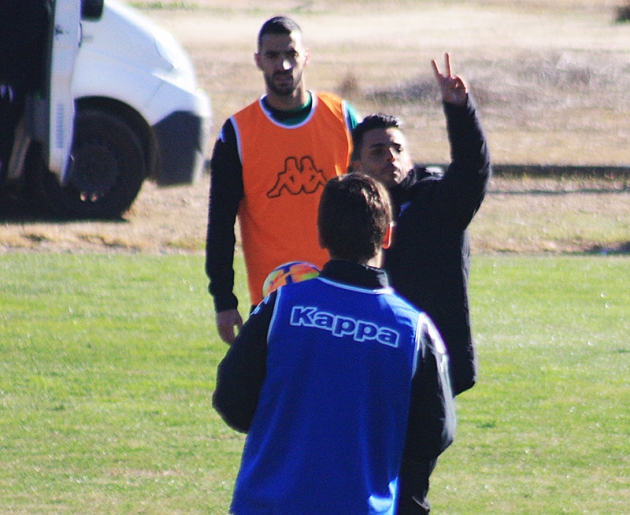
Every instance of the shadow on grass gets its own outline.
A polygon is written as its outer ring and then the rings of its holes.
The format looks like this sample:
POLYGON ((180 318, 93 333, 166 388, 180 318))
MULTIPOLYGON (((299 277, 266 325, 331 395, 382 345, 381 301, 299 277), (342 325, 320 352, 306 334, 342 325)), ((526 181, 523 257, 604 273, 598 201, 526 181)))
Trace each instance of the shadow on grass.
POLYGON ((585 250, 582 254, 593 255, 626 255, 630 254, 630 241, 617 243, 609 246, 595 245, 589 249, 585 250))
POLYGON ((10 224, 23 223, 47 223, 54 224, 78 222, 88 222, 92 221, 105 222, 116 224, 123 223, 129 223, 129 221, 122 217, 116 218, 98 219, 94 219, 70 217, 62 217, 54 213, 49 209, 44 204, 24 195, 5 193, 0 195, 0 223, 10 224))
POLYGON ((630 166, 595 166, 549 165, 493 164, 493 175, 506 178, 525 178, 567 180, 587 180, 630 181, 630 166))
POLYGON ((493 180, 491 184, 489 193, 495 194, 518 195, 538 195, 559 196, 575 194, 627 194, 630 190, 630 167, 592 166, 527 165, 498 164, 493 166, 493 180))
POLYGON ((604 186, 600 187, 574 187, 563 189, 545 189, 535 188, 511 189, 491 188, 487 194, 516 195, 514 196, 522 195, 559 196, 581 194, 626 194, 630 193, 630 185, 623 188, 614 188, 612 185, 608 187, 604 186))

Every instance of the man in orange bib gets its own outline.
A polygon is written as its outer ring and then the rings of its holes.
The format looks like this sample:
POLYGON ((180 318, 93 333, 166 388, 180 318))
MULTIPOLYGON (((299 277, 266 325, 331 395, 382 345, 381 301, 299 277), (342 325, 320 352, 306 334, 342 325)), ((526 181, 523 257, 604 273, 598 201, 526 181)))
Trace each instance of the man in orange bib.
POLYGON ((260 29, 255 61, 265 80, 266 94, 228 119, 224 124, 215 144, 211 161, 210 207, 206 247, 206 272, 210 281, 209 290, 214 300, 219 334, 226 343, 231 344, 243 323, 234 289, 235 222, 238 217, 247 272, 251 304, 256 306, 262 299, 262 285, 267 275, 277 266, 288 261, 308 261, 320 267, 327 261, 327 253, 319 247, 316 222, 318 204, 324 184, 331 178, 346 173, 352 151, 351 131, 357 123, 356 113, 344 100, 330 93, 314 92, 306 88, 304 72, 309 57, 300 27, 291 19, 280 16, 269 19, 260 29))

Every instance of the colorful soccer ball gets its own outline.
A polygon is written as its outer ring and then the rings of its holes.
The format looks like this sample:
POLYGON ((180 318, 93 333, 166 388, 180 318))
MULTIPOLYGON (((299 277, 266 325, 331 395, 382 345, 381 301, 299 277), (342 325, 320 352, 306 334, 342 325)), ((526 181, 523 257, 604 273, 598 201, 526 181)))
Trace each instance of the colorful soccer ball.
POLYGON ((281 286, 288 284, 296 283, 317 277, 320 271, 316 266, 310 263, 301 261, 295 261, 283 264, 277 267, 269 274, 264 283, 262 292, 264 297, 276 290, 281 286))

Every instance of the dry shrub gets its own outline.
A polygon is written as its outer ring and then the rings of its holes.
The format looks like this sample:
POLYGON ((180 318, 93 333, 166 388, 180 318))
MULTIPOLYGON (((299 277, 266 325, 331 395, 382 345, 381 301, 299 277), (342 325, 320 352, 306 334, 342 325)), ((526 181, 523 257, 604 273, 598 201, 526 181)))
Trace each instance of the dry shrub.
POLYGON ((402 83, 398 83, 387 86, 372 89, 365 94, 366 99, 389 105, 394 104, 420 104, 425 103, 434 104, 439 97, 439 90, 433 77, 425 76, 418 76, 402 83))
POLYGON ((336 89, 338 94, 345 98, 351 99, 356 98, 361 94, 361 90, 359 80, 354 72, 348 72, 343 78, 339 84, 336 89))
POLYGON ((628 0, 625 5, 619 6, 617 8, 617 14, 616 21, 619 22, 630 22, 630 0, 628 0))

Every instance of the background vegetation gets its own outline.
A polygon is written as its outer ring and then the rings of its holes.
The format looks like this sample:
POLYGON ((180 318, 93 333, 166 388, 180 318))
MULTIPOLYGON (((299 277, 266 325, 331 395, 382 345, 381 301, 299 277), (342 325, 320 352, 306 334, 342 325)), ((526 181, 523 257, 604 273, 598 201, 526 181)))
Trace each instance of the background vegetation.
MULTIPOLYGON (((169 9, 170 2, 161 2, 162 8, 144 11, 177 35, 189 49, 198 66, 200 82, 213 96, 217 131, 227 117, 262 94, 260 74, 253 64, 257 30, 266 18, 280 12, 294 16, 303 27, 311 53, 307 82, 311 88, 332 90, 346 95, 362 114, 380 110, 394 113, 404 118, 413 151, 417 160, 440 163, 448 161, 448 146, 445 139, 443 118, 429 61, 436 58, 441 64, 444 51, 452 52, 455 71, 468 79, 479 104, 496 163, 598 165, 628 165, 630 99, 626 93, 630 84, 630 24, 617 22, 617 9, 624 0, 466 0, 330 1, 248 1, 199 0, 189 3, 190 9, 169 9)), ((135 1, 136 6, 152 6, 152 2, 135 1)))

